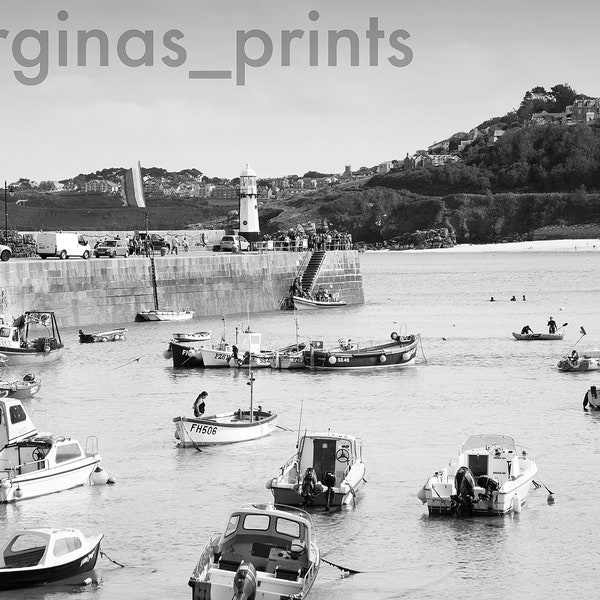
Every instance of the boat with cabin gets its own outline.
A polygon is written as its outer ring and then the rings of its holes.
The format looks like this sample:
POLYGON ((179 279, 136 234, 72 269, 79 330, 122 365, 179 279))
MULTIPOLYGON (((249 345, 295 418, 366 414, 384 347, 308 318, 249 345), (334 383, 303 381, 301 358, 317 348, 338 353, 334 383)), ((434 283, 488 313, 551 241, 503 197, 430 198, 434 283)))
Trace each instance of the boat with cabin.
POLYGON ((117 328, 109 330, 86 334, 80 328, 79 333, 79 343, 92 343, 112 341, 120 341, 126 339, 126 335, 129 330, 126 328, 117 328))
POLYGON ((95 567, 100 551, 100 545, 103 535, 99 535, 87 538, 77 529, 62 529, 39 528, 17 530, 3 546, 0 552, 0 590, 23 588, 71 578, 88 573, 95 567))
POLYGON ((311 341, 310 349, 304 349, 304 362, 307 367, 316 370, 336 370, 370 368, 378 368, 401 367, 411 365, 415 362, 418 344, 420 340, 420 334, 399 335, 395 332, 391 333, 391 342, 362 346, 350 339, 338 339, 339 346, 331 349, 324 349, 323 341, 311 341))
POLYGON ((600 350, 598 349, 585 350, 580 352, 574 349, 569 354, 562 357, 557 364, 558 370, 565 372, 582 372, 598 370, 600 369, 600 350))
POLYGON ((51 362, 60 358, 64 349, 54 312, 46 311, 31 310, 26 312, 15 320, 12 325, 6 322, 3 316, 0 317, 0 355, 6 360, 0 361, 0 366, 8 366, 36 364, 51 362))
POLYGON ((213 535, 203 550, 189 580, 193 600, 229 600, 234 599, 259 600, 299 600, 306 597, 318 575, 321 559, 310 515, 300 509, 270 504, 245 504, 232 512, 223 531, 213 535))
POLYGON ((512 437, 498 434, 471 435, 462 445, 457 459, 451 460, 448 466, 434 473, 426 482, 419 492, 418 497, 427 507, 430 514, 449 514, 459 516, 484 515, 502 515, 512 512, 520 512, 538 469, 533 456, 525 449, 516 445, 512 437))
POLYGON ((365 482, 366 468, 362 458, 362 440, 350 435, 327 432, 306 434, 301 437, 297 445, 297 452, 280 468, 280 474, 267 482, 267 488, 271 490, 275 503, 293 506, 310 507, 314 506, 337 507, 355 504, 357 491, 365 482))
POLYGON ((101 458, 97 451, 97 441, 95 437, 87 438, 91 452, 84 452, 78 441, 67 437, 38 432, 19 399, 5 397, 0 399, 0 503, 9 503, 65 490, 92 482, 91 476, 101 462, 101 458))

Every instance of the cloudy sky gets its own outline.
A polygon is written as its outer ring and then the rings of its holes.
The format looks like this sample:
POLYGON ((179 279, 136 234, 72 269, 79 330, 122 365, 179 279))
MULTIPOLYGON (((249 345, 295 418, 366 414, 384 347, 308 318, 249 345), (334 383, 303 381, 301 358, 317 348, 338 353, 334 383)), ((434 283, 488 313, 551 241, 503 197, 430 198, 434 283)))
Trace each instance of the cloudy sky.
POLYGON ((279 176, 315 170, 339 174, 347 163, 354 169, 398 158, 516 107, 527 89, 567 82, 579 92, 600 96, 596 65, 599 47, 597 31, 600 6, 596 0, 575 0, 565 3, 531 0, 431 0, 427 3, 402 0, 161 0, 0 0, 0 57, 2 122, 1 179, 61 179, 107 167, 140 164, 175 170, 195 167, 210 176, 235 177, 248 160, 260 176, 279 176), (355 40, 341 39, 336 58, 328 43, 328 31, 344 31, 355 40), (230 78, 195 78, 189 72, 230 71, 230 78), (78 43, 78 31, 93 33, 85 47, 78 43))

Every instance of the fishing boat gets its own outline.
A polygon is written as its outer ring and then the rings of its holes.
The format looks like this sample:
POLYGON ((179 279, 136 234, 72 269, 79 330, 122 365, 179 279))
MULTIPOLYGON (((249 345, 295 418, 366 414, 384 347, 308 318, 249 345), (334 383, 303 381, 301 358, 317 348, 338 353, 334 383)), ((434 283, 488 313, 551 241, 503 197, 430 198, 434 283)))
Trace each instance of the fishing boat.
POLYGON ((239 408, 234 411, 199 417, 189 417, 179 416, 172 419, 176 426, 175 436, 180 446, 187 447, 191 446, 195 447, 233 443, 253 440, 269 435, 277 427, 277 414, 269 411, 264 411, 261 406, 254 408, 253 389, 254 379, 251 370, 249 375, 250 395, 250 407, 248 411, 239 408))
POLYGON ((298 310, 328 309, 346 306, 347 302, 337 299, 330 299, 326 298, 321 300, 306 297, 294 296, 292 298, 294 308, 298 310))
POLYGON ((100 545, 103 535, 99 535, 87 538, 77 529, 61 529, 39 528, 37 529, 27 529, 16 531, 2 548, 0 556, 0 590, 23 588, 79 576, 94 569, 100 552, 100 545))
POLYGON ((80 329, 79 332, 79 343, 91 343, 113 341, 120 341, 125 339, 128 329, 126 328, 117 328, 115 329, 87 334, 80 329))
POLYGON ((339 507, 355 503, 357 490, 365 483, 366 468, 362 458, 362 443, 360 439, 350 435, 326 432, 306 434, 300 438, 297 451, 281 468, 279 475, 267 482, 267 487, 273 493, 274 501, 279 504, 304 507, 311 506, 339 507))
POLYGON ((600 410, 600 394, 598 390, 597 386, 591 386, 584 396, 583 403, 583 407, 585 410, 588 406, 592 410, 600 410))
POLYGON ((177 342, 205 342, 211 340, 211 331, 200 331, 193 333, 172 333, 172 339, 177 342))
POLYGON ((204 363, 200 347, 190 345, 190 343, 181 343, 171 340, 168 349, 163 352, 163 357, 166 359, 172 359, 174 368, 195 368, 204 367, 204 363))
POLYGON ((338 340, 339 346, 332 349, 323 349, 323 341, 312 341, 310 349, 304 350, 304 362, 309 368, 319 370, 335 370, 365 368, 384 368, 406 366, 413 364, 416 357, 417 347, 420 340, 420 334, 413 334, 402 336, 392 331, 391 342, 365 346, 361 347, 356 341, 342 339, 338 340))
POLYGON ((200 350, 205 367, 232 367, 236 368, 244 366, 248 367, 249 361, 245 353, 249 352, 253 354, 252 366, 255 368, 261 367, 270 366, 270 355, 266 357, 262 355, 260 347, 261 339, 261 334, 251 331, 249 324, 245 329, 240 332, 239 327, 236 326, 235 333, 235 344, 230 344, 225 341, 225 318, 223 316, 223 333, 219 343, 212 345, 205 345, 201 346, 200 350))
MULTIPOLYGON (((48 433, 39 433, 18 398, 0 398, 0 503, 7 503, 61 491, 82 485, 91 480, 91 476, 101 461, 100 455, 95 452, 85 453, 77 440, 48 433)), ((89 438, 90 445, 96 446, 98 441, 94 438, 89 438)))
POLYGON ((29 364, 38 364, 55 361, 62 356, 64 348, 60 335, 54 312, 33 310, 26 312, 15 320, 12 325, 8 324, 2 316, 0 326, 0 354, 5 360, 1 361, 0 366, 9 366, 29 364))
POLYGON ((232 512, 222 533, 217 533, 212 536, 202 552, 189 580, 193 599, 229 600, 233 598, 262 600, 301 599, 307 596, 318 574, 321 560, 310 515, 300 509, 270 504, 246 504, 232 512))
POLYGON ((535 333, 523 334, 515 332, 511 332, 514 338, 519 341, 535 341, 558 340, 562 340, 566 332, 562 331, 553 334, 547 333, 535 333))
POLYGON ((41 381, 32 372, 24 376, 21 380, 9 381, 0 381, 0 396, 4 397, 16 398, 20 400, 30 398, 40 390, 41 386, 41 381))
POLYGON ((600 350, 596 349, 583 351, 579 352, 575 349, 573 349, 570 354, 563 356, 557 364, 558 370, 565 372, 580 372, 591 371, 600 369, 600 350))
POLYGON ((430 514, 477 515, 502 515, 512 512, 520 512, 522 506, 525 502, 533 479, 537 472, 537 466, 532 456, 523 448, 516 445, 512 437, 504 435, 473 435, 463 443, 457 459, 451 460, 448 466, 436 472, 427 481, 418 494, 419 499, 427 506, 430 514))
POLYGON ((296 340, 295 344, 276 350, 273 354, 270 360, 270 367, 276 369, 304 369, 304 351, 306 348, 306 343, 299 343, 299 330, 297 313, 295 311, 295 330, 296 340))
POLYGON ((138 311, 137 316, 138 320, 147 321, 180 321, 192 319, 194 315, 194 311, 188 310, 183 310, 179 311, 175 310, 157 310, 150 310, 138 311))

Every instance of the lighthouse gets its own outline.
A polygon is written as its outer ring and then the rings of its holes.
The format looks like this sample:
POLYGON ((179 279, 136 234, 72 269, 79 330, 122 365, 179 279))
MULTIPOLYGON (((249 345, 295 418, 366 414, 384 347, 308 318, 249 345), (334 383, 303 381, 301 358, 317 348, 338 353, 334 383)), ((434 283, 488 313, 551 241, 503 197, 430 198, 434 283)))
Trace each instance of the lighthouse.
POLYGON ((240 174, 239 197, 239 233, 251 242, 259 240, 260 231, 257 204, 257 177, 255 172, 247 162, 245 167, 240 174))

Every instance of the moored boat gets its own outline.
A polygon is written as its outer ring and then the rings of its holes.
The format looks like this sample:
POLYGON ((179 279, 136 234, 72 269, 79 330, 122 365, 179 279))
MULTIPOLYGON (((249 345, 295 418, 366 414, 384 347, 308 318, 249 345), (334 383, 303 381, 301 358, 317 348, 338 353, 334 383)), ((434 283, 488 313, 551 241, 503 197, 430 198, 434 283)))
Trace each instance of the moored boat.
POLYGON ((346 301, 331 299, 325 299, 319 300, 305 297, 293 296, 292 299, 294 308, 299 310, 328 309, 346 306, 346 301))
POLYGON ((307 434, 303 435, 299 442, 297 452, 281 467, 280 474, 267 482, 267 487, 273 494, 275 503, 293 506, 315 506, 338 507, 355 503, 357 490, 365 483, 366 468, 362 458, 362 441, 354 436, 327 432, 307 434))
POLYGON ((167 359, 172 359, 174 368, 195 368, 204 367, 204 363, 200 347, 190 345, 190 343, 185 343, 177 342, 172 340, 169 344, 169 348, 163 352, 163 356, 167 359))
POLYGON ((303 369, 306 367, 304 363, 304 351, 306 348, 306 343, 299 343, 275 351, 270 358, 270 366, 275 369, 303 369))
POLYGON ((515 332, 511 332, 514 338, 519 341, 538 341, 561 340, 564 338, 565 332, 561 331, 553 334, 547 333, 533 333, 523 334, 515 332))
POLYGON ((3 316, 0 320, 0 353, 5 360, 0 362, 0 366, 10 366, 28 364, 39 364, 56 360, 62 356, 64 348, 60 335, 54 312, 33 310, 26 312, 15 320, 11 326, 5 322, 3 316))
POLYGON ((87 334, 80 329, 79 332, 79 343, 91 343, 113 341, 120 341, 126 339, 126 335, 128 330, 127 328, 117 328, 115 329, 87 334))
POLYGON ((537 466, 532 456, 523 448, 516 445, 512 436, 489 434, 471 436, 462 445, 457 459, 451 460, 447 467, 435 472, 426 482, 418 494, 419 499, 427 506, 430 514, 477 515, 502 515, 512 512, 519 512, 527 497, 530 486, 537 471, 537 466))
POLYGON ((0 503, 7 503, 61 491, 86 484, 101 460, 100 455, 95 452, 85 453, 77 440, 47 433, 39 434, 18 398, 0 398, 0 412, 1 416, 0 431, 0 503))
POLYGON ((183 310, 179 311, 173 310, 146 310, 137 312, 137 319, 144 321, 180 321, 192 319, 194 315, 194 311, 188 310, 183 310))
POLYGON ((173 340, 177 342, 205 342, 211 340, 211 331, 200 331, 193 333, 173 333, 172 336, 173 340))
POLYGON ((320 565, 320 554, 316 541, 312 521, 309 514, 299 509, 269 504, 246 504, 231 513, 227 525, 221 534, 214 534, 204 548, 189 580, 193 600, 209 599, 214 600, 231 600, 232 596, 237 599, 276 600, 306 598, 317 576, 320 565))
POLYGON ((583 401, 583 407, 585 410, 588 406, 592 410, 600 410, 600 394, 597 386, 591 386, 589 390, 585 393, 583 401))
POLYGON ((36 394, 41 389, 41 381, 34 373, 28 373, 21 380, 9 381, 0 381, 0 396, 6 396, 12 398, 16 398, 20 400, 29 398, 36 394))
POLYGON ((334 370, 364 368, 381 368, 407 366, 413 364, 415 360, 418 344, 420 340, 420 334, 413 334, 401 336, 394 332, 390 335, 392 341, 368 346, 361 347, 358 343, 351 340, 340 339, 338 347, 331 349, 323 349, 323 342, 311 342, 311 348, 304 351, 304 362, 307 367, 318 370, 334 370))
POLYGON ((579 352, 575 349, 573 349, 570 354, 562 357, 557 364, 558 370, 565 372, 580 372, 591 371, 600 369, 600 350, 595 349, 579 352))
POLYGON ((3 547, 0 554, 0 590, 22 588, 74 577, 94 570, 100 550, 100 545, 103 535, 99 535, 87 538, 77 529, 61 529, 39 528, 19 530, 15 532, 3 547))

